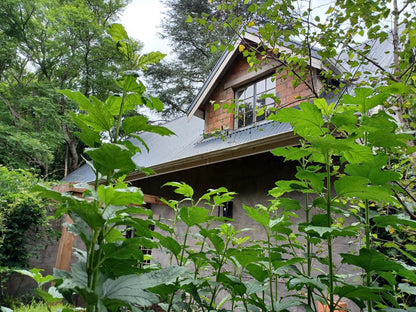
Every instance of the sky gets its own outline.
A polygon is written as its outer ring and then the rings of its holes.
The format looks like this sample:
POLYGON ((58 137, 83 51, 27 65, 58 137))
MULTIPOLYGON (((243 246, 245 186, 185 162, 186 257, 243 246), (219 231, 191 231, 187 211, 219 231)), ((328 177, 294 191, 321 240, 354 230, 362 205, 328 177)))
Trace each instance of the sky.
POLYGON ((143 53, 146 53, 154 51, 159 51, 166 54, 169 54, 169 47, 166 41, 164 41, 158 37, 157 33, 160 31, 159 26, 163 17, 162 13, 165 9, 159 0, 132 0, 123 13, 120 19, 121 24, 125 27, 129 37, 139 40, 144 43, 143 53))

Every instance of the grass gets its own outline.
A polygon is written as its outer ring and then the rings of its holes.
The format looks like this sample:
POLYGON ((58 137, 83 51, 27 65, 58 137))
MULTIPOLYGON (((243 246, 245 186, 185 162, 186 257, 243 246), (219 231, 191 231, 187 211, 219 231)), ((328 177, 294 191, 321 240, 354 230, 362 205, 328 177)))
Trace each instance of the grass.
POLYGON ((50 305, 50 310, 48 310, 48 305, 45 303, 40 302, 38 303, 34 302, 29 305, 24 305, 20 307, 14 309, 14 312, 43 312, 56 311, 60 311, 64 308, 69 306, 62 304, 50 305))

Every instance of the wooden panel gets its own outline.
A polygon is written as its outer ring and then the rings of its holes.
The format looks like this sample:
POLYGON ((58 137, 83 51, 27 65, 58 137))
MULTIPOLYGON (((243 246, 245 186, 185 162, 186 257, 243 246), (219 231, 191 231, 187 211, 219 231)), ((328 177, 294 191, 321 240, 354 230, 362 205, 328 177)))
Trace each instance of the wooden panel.
MULTIPOLYGON (((63 226, 60 240, 55 264, 55 268, 68 271, 71 263, 72 250, 74 243, 74 235, 68 231, 66 227, 63 226)), ((83 193, 86 189, 76 188, 72 187, 71 184, 63 184, 53 188, 55 191, 62 192, 71 192, 75 196, 82 197, 83 193)), ((149 206, 152 204, 165 205, 158 196, 144 194, 144 200, 149 206)), ((65 215, 64 220, 65 223, 73 223, 73 220, 67 215, 65 215)))

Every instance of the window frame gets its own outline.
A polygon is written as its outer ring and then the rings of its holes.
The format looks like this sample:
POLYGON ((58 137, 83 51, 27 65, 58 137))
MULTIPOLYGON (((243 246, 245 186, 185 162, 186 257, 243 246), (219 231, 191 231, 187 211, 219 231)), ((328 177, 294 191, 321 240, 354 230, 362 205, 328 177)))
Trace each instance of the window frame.
POLYGON ((272 94, 276 95, 276 90, 275 73, 272 73, 253 80, 246 84, 234 90, 234 98, 237 105, 237 113, 234 117, 234 130, 252 126, 265 121, 270 112, 267 107, 275 106, 275 102, 270 98, 260 100, 260 97, 264 94, 272 94), (256 112, 266 106, 264 114, 256 117, 256 112), (264 82, 264 89, 259 91, 259 85, 264 82), (248 111, 247 107, 252 107, 248 111), (249 89, 252 88, 252 91, 249 89))

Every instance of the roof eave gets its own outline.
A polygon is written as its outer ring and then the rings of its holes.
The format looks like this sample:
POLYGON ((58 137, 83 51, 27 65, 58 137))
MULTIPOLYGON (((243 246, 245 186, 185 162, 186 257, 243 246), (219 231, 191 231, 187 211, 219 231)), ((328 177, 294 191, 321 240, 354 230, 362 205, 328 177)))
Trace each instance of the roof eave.
POLYGON ((217 150, 207 153, 180 159, 150 167, 157 173, 147 176, 140 172, 131 172, 126 178, 127 181, 135 181, 175 172, 186 170, 203 166, 231 160, 242 157, 250 156, 270 151, 275 148, 285 146, 293 146, 299 144, 299 137, 295 136, 291 130, 274 136, 252 141, 243 145, 237 145, 225 149, 217 150))

